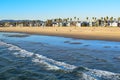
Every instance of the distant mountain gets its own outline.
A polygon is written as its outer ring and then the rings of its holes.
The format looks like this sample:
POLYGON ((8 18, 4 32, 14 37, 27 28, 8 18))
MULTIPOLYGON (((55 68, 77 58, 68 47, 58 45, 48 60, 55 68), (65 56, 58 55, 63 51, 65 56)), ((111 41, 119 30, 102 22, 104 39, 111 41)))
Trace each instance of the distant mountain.
MULTIPOLYGON (((0 22, 17 22, 28 21, 29 22, 30 21, 34 21, 32 20, 0 20, 0 22)), ((40 22, 44 22, 43 21, 39 20, 40 22)), ((37 20, 33 20, 36 21, 37 21, 37 20)))

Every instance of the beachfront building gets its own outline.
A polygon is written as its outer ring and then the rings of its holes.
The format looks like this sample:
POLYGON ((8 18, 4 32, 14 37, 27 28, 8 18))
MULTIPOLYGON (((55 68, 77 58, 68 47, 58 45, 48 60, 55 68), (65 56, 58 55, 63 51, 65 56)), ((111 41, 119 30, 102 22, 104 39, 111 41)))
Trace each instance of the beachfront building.
POLYGON ((89 23, 85 21, 84 20, 81 24, 81 26, 86 27, 90 26, 89 25, 89 23))
POLYGON ((101 25, 99 26, 104 27, 104 22, 105 21, 101 20, 101 25))
POLYGON ((89 24, 90 27, 93 27, 95 23, 96 22, 90 21, 89 24))
POLYGON ((44 25, 46 24, 46 26, 50 26, 48 27, 53 26, 53 21, 51 20, 47 20, 44 25))
POLYGON ((99 26, 103 27, 104 26, 104 22, 100 19, 98 19, 97 21, 96 19, 96 23, 95 26, 99 26))
POLYGON ((106 27, 111 26, 111 27, 118 26, 120 27, 120 16, 118 19, 111 17, 112 18, 106 17, 101 17, 101 19, 97 19, 96 17, 92 17, 92 19, 90 19, 87 17, 85 21, 80 21, 79 18, 74 17, 72 22, 72 18, 63 19, 59 18, 55 19, 50 19, 46 21, 34 20, 6 20, 0 21, 0 27, 4 26, 7 27, 16 27, 14 26, 19 27, 46 27, 44 26, 53 27, 63 27, 61 26, 66 27, 71 27, 69 26, 73 27, 71 26, 78 27, 83 27, 81 26, 86 27, 95 27, 93 26, 98 27, 96 26, 100 27, 98 26, 102 27, 106 27))
POLYGON ((118 27, 120 27, 120 21, 118 21, 118 27))
POLYGON ((91 27, 93 27, 95 23, 91 21, 89 23, 90 28, 91 27))
POLYGON ((69 22, 53 22, 52 25, 54 27, 64 27, 62 26, 66 27, 69 27, 71 23, 69 22))
POLYGON ((10 22, 5 22, 4 25, 6 27, 10 27, 10 22))
POLYGON ((19 22, 17 26, 19 27, 23 27, 23 23, 21 22, 20 24, 19 22))
POLYGON ((70 27, 71 25, 71 23, 69 22, 67 22, 67 27, 70 27))
POLYGON ((80 21, 77 21, 76 25, 77 27, 81 27, 82 26, 80 21))
POLYGON ((52 25, 54 27, 59 27, 59 23, 55 22, 53 22, 52 25))
POLYGON ((29 22, 29 27, 32 27, 33 25, 33 23, 31 22, 29 22))
POLYGON ((117 27, 118 26, 118 22, 114 21, 115 22, 110 23, 110 26, 113 27, 117 27))
POLYGON ((62 22, 61 23, 60 21, 59 26, 62 27, 62 22))
POLYGON ((63 19, 59 18, 57 19, 52 19, 52 26, 55 27, 62 27, 62 23, 63 25, 62 20, 63 19))
POLYGON ((0 27, 4 27, 4 23, 2 22, 0 22, 0 27))
POLYGON ((41 27, 46 27, 46 22, 43 21, 40 23, 41 27))
POLYGON ((68 23, 64 22, 63 21, 62 26, 66 27, 68 25, 66 24, 68 23))

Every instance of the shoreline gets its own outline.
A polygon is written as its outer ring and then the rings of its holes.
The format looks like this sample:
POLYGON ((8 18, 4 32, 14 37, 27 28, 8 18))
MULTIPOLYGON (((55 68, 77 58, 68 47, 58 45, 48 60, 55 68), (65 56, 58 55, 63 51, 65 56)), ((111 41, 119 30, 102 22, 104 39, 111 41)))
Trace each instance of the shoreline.
POLYGON ((42 35, 53 36, 57 36, 71 38, 81 39, 90 40, 100 40, 111 41, 115 41, 120 42, 120 28, 118 27, 43 27, 45 28, 39 27, 0 27, 0 32, 13 32, 24 33, 33 34, 42 35))

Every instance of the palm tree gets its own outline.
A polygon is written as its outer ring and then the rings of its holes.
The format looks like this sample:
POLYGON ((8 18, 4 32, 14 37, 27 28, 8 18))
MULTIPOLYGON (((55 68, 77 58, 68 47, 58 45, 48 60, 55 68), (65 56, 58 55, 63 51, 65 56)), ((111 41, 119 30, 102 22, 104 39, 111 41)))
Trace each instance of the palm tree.
POLYGON ((102 16, 101 18, 102 22, 104 18, 102 16))
POLYGON ((64 17, 63 22, 67 22, 67 19, 65 18, 64 17))
POLYGON ((62 20, 60 17, 58 20, 58 25, 60 28, 60 22, 61 24, 62 20))
POLYGON ((68 22, 70 19, 71 18, 67 18, 68 22))
POLYGON ((120 17, 118 17, 118 27, 120 27, 120 17))
POLYGON ((116 21, 116 18, 114 18, 114 21, 116 21))
POLYGON ((118 22, 120 22, 120 17, 118 17, 118 22))
POLYGON ((97 20, 96 16, 95 19, 94 17, 95 21, 97 20))
POLYGON ((92 26, 94 26, 95 22, 95 18, 93 17, 92 18, 92 19, 91 23, 92 21, 92 26))
POLYGON ((105 18, 101 17, 101 26, 104 26, 104 19, 105 18))
POLYGON ((19 23, 20 22, 16 21, 16 27, 19 27, 19 23))
POLYGON ((87 22, 89 18, 90 17, 86 17, 87 22))
POLYGON ((113 21, 113 17, 111 17, 110 20, 111 24, 113 21))
POLYGON ((109 18, 110 17, 106 16, 106 26, 110 25, 109 24, 108 22, 109 18))
POLYGON ((68 19, 65 19, 66 22, 68 22, 68 19))
POLYGON ((109 19, 109 17, 107 15, 106 18, 107 22, 109 19))
MULTIPOLYGON (((114 23, 113 22, 113 17, 110 17, 110 24, 114 23)), ((110 26, 112 26, 111 24, 110 26)))
POLYGON ((105 17, 104 18, 104 25, 106 28, 106 23, 107 21, 105 17))
POLYGON ((94 18, 95 22, 95 26, 97 26, 97 18, 96 17, 94 18))
POLYGON ((77 21, 81 20, 79 19, 81 18, 77 18, 77 21))
POLYGON ((74 21, 76 21, 76 17, 74 17, 74 21))
POLYGON ((97 21, 96 23, 97 18, 96 17, 92 17, 92 24, 93 26, 97 26, 97 21))
POLYGON ((87 26, 89 25, 89 21, 88 23, 89 17, 86 17, 87 22, 87 26))
POLYGON ((70 18, 70 27, 72 23, 72 18, 70 18))
POLYGON ((70 18, 70 21, 72 21, 72 18, 70 18))
POLYGON ((59 22, 62 22, 62 20, 63 19, 59 18, 59 22))

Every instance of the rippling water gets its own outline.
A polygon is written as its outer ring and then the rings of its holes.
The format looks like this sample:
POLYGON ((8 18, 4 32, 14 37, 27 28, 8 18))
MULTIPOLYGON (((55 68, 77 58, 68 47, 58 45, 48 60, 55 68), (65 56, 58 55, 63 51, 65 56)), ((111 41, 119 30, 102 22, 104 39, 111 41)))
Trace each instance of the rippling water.
POLYGON ((0 80, 120 80, 120 67, 119 69, 120 63, 120 42, 99 41, 95 40, 83 40, 68 38, 58 37, 44 36, 36 35, 32 35, 16 33, 0 33, 0 80))

